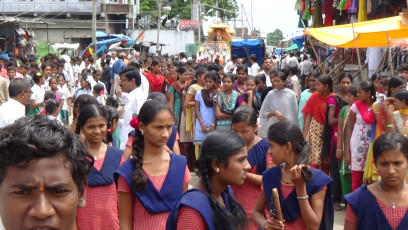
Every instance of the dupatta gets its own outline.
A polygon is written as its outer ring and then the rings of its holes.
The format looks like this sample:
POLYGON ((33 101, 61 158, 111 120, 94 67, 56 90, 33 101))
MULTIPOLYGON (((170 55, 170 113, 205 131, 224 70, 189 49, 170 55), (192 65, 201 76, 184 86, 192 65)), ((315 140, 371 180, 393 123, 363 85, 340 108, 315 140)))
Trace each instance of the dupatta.
POLYGON ((366 124, 371 124, 376 121, 375 116, 373 109, 368 109, 367 105, 364 102, 360 101, 355 101, 354 104, 355 104, 363 119, 366 124))

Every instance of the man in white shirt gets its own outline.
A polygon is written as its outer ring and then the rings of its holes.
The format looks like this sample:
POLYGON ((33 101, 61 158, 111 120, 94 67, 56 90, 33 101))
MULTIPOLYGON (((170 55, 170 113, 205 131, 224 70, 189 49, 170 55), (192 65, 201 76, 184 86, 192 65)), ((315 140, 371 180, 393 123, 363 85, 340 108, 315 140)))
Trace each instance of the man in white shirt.
POLYGON ((292 68, 297 67, 295 68, 299 68, 299 63, 296 56, 295 56, 293 52, 292 52, 288 55, 290 56, 287 62, 287 66, 286 67, 292 68))
POLYGON ((379 66, 380 65, 384 50, 383 51, 383 47, 368 47, 366 53, 366 59, 364 64, 365 65, 363 66, 368 68, 368 78, 366 79, 370 80, 375 72, 379 66))
POLYGON ((255 54, 251 54, 249 57, 251 65, 250 71, 249 75, 256 76, 258 73, 260 68, 257 62, 257 55, 255 54))
POLYGON ((272 83, 269 77, 270 73, 272 69, 273 62, 271 58, 269 57, 265 57, 262 62, 262 65, 263 71, 262 71, 257 74, 265 74, 266 76, 266 83, 267 87, 271 87, 272 85, 272 83))
POLYGON ((147 97, 139 88, 141 84, 141 77, 139 72, 136 68, 132 67, 127 67, 120 72, 119 75, 120 82, 119 83, 122 92, 127 93, 127 95, 124 99, 125 101, 124 110, 124 114, 122 126, 121 141, 120 149, 125 149, 129 133, 134 129, 130 126, 130 122, 132 118, 133 114, 139 114, 140 109, 145 101, 147 97))
POLYGON ((150 86, 149 82, 144 74, 141 72, 140 71, 141 66, 139 61, 135 59, 131 59, 129 62, 129 67, 135 67, 140 73, 141 78, 141 82, 140 87, 136 88, 139 90, 140 90, 143 95, 146 95, 146 99, 149 93, 149 90, 150 86))
POLYGON ((236 66, 236 62, 238 58, 238 56, 236 55, 232 55, 231 60, 225 64, 224 71, 224 73, 232 72, 235 69, 237 65, 236 66))
POLYGON ((30 103, 30 98, 32 93, 31 89, 31 85, 29 81, 23 78, 19 78, 11 81, 8 89, 10 97, 9 100, 0 106, 0 128, 1 128, 14 123, 18 119, 25 116, 25 106, 30 103))

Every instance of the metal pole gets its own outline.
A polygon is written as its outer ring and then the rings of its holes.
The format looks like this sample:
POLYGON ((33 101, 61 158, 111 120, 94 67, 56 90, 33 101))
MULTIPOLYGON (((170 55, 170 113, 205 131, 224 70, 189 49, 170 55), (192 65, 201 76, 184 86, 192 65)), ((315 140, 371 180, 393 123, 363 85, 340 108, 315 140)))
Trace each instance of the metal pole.
POLYGON ((162 8, 161 4, 161 0, 157 0, 158 4, 158 26, 157 35, 156 50, 156 54, 159 54, 159 49, 160 45, 159 41, 160 35, 161 19, 161 12, 162 8))
POLYGON ((96 42, 97 44, 96 35, 96 0, 93 0, 92 3, 92 44, 93 52, 92 56, 94 61, 96 61, 96 57, 97 47, 96 42))
POLYGON ((49 43, 49 38, 48 34, 49 36, 48 32, 49 28, 48 27, 48 23, 46 24, 47 26, 47 45, 48 53, 50 53, 49 48, 50 44, 49 43))

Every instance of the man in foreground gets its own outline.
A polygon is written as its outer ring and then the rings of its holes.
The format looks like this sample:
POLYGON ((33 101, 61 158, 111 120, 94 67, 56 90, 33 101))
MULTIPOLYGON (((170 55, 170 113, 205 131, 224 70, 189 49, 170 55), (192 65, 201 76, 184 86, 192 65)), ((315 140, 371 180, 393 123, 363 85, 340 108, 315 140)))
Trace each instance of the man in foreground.
POLYGON ((80 141, 73 133, 55 121, 41 116, 22 117, 13 124, 0 129, 0 214, 5 230, 24 229, 47 229, 76 230, 76 208, 85 206, 85 190, 87 182, 87 176, 92 168, 93 160, 80 141))

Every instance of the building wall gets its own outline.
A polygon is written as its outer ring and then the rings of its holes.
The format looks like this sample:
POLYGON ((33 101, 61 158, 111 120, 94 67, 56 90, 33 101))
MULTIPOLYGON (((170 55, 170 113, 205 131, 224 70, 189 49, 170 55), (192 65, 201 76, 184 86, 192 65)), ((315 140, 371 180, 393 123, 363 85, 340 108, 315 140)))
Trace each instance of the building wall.
MULTIPOLYGON (((160 32, 159 43, 167 44, 163 47, 161 53, 163 54, 168 53, 169 55, 173 55, 181 52, 185 52, 185 44, 191 44, 195 43, 194 40, 194 30, 185 31, 169 30, 165 29, 161 29, 160 32)), ((152 42, 156 43, 157 39, 157 29, 146 30, 143 34, 144 36, 143 40, 138 39, 138 42, 152 42)), ((130 36, 134 41, 143 30, 134 30, 130 32, 130 36)), ((148 49, 151 54, 156 52, 155 46, 148 49)))

